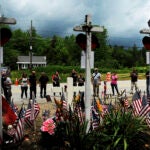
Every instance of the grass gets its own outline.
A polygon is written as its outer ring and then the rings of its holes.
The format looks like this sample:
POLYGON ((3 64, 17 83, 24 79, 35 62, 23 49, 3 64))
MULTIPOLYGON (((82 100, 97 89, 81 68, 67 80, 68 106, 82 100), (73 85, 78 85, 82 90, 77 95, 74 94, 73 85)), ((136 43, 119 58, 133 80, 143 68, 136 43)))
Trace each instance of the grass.
MULTIPOLYGON (((130 73, 122 73, 118 74, 119 79, 117 80, 130 80, 130 73)), ((139 73, 138 75, 138 79, 145 79, 145 73, 139 73)), ((106 74, 102 74, 102 80, 104 81, 106 78, 106 74)))
MULTIPOLYGON (((18 80, 21 76, 22 74, 22 70, 21 72, 16 71, 12 71, 11 74, 11 78, 13 83, 15 83, 16 77, 18 80)), ((118 74, 119 79, 117 80, 130 80, 130 73, 118 73, 118 74)), ((68 82, 67 81, 67 77, 71 76, 70 75, 70 73, 62 73, 60 72, 61 81, 59 82, 64 83, 68 82)), ((138 79, 145 79, 145 73, 139 73, 138 76, 139 76, 138 79)), ((52 83, 51 79, 52 73, 47 73, 47 74, 49 78, 49 83, 52 83)), ((106 80, 106 74, 102 73, 102 81, 106 80)), ((37 79, 39 79, 41 72, 37 72, 36 75, 37 73, 37 79)), ((81 73, 84 75, 85 77, 85 73, 81 73)), ((27 72, 28 75, 31 73, 27 72)))

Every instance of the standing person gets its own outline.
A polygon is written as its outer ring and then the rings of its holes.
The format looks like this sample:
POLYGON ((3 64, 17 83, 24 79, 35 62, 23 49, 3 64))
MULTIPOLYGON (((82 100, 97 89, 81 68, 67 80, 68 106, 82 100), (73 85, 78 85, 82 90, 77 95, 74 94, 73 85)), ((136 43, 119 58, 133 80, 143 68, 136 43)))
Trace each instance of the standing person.
POLYGON ((73 86, 77 86, 78 76, 77 72, 76 72, 74 68, 71 73, 71 77, 73 78, 73 86))
POLYGON ((47 87, 46 87, 49 80, 48 76, 44 73, 46 72, 42 72, 40 78, 39 77, 40 89, 40 96, 42 99, 44 95, 44 99, 46 97, 46 93, 47 87), (44 90, 44 94, 43 96, 43 92, 44 90))
POLYGON ((52 75, 52 79, 53 87, 59 87, 60 85, 60 81, 61 79, 59 75, 58 71, 56 71, 55 74, 52 75))
POLYGON ((32 73, 29 77, 30 93, 30 99, 32 99, 32 91, 34 93, 35 99, 36 97, 36 84, 37 86, 36 72, 34 71, 32 71, 32 73))
POLYGON ((99 96, 99 86, 101 83, 101 75, 98 71, 98 68, 95 68, 94 71, 93 75, 92 73, 92 77, 93 91, 93 95, 95 96, 99 96))
POLYGON ((4 93, 4 89, 5 87, 4 83, 6 80, 6 72, 2 71, 1 76, 1 81, 2 93, 4 93))
POLYGON ((130 94, 133 94, 133 89, 135 86, 135 91, 139 90, 138 89, 137 85, 138 77, 138 73, 134 68, 133 70, 130 74, 131 80, 131 90, 130 94))
POLYGON ((84 86, 85 79, 82 75, 81 73, 78 78, 78 86, 84 86))
POLYGON ((29 82, 28 81, 27 74, 25 73, 23 73, 22 76, 18 81, 22 83, 20 83, 21 85, 21 98, 22 100, 24 93, 27 100, 27 96, 28 84, 29 82))
POLYGON ((150 71, 147 71, 145 75, 146 77, 146 86, 147 96, 150 96, 150 71))
POLYGON ((11 79, 8 74, 4 74, 6 75, 6 80, 4 82, 4 93, 5 97, 9 104, 11 102, 11 98, 12 94, 11 87, 12 83, 11 79))
POLYGON ((114 72, 113 74, 112 72, 111 79, 111 85, 113 96, 115 95, 115 89, 118 95, 119 95, 118 85, 117 80, 118 82, 118 75, 114 72))

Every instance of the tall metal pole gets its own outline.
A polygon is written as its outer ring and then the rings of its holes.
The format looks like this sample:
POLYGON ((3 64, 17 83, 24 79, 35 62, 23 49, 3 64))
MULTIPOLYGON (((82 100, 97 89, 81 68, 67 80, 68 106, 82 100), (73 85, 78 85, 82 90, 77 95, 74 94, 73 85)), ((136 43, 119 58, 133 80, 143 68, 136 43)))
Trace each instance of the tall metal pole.
MULTIPOLYGON (((150 59, 149 61, 149 75, 148 73, 149 77, 149 81, 148 88, 147 98, 147 102, 150 102, 150 59)), ((148 22, 148 26, 150 27, 150 19, 148 22)), ((150 57, 150 51, 149 53, 149 59, 150 57)), ((150 34, 149 33, 149 35, 150 35, 150 34)))
MULTIPOLYGON (((2 116, 2 96, 1 95, 2 95, 1 91, 2 93, 1 80, 2 76, 1 75, 1 65, 3 61, 3 46, 2 48, 0 44, 0 56, 1 54, 0 58, 0 140, 4 139, 3 138, 3 129, 2 116)), ((0 37, 1 39, 1 34, 0 37)))
POLYGON ((85 117, 87 122, 88 120, 88 126, 87 130, 89 129, 90 125, 90 117, 91 101, 91 69, 90 62, 91 46, 91 31, 89 31, 89 26, 91 22, 91 16, 87 15, 85 19, 87 27, 85 28, 87 28, 86 35, 87 40, 86 55, 86 73, 85 88, 85 117))
POLYGON ((30 69, 32 69, 32 21, 31 19, 31 23, 30 34, 30 69))
MULTIPOLYGON (((1 81, 2 76, 1 73, 1 66, 3 59, 3 48, 1 46, 1 42, 0 44, 0 140, 4 139, 3 138, 3 131, 2 126, 3 128, 2 119, 2 95, 1 97, 2 93, 1 94, 2 90, 1 84, 2 86, 1 81)), ((0 12, 0 17, 2 17, 2 15, 0 12)), ((1 39, 1 33, 0 35, 0 41, 1 39)))

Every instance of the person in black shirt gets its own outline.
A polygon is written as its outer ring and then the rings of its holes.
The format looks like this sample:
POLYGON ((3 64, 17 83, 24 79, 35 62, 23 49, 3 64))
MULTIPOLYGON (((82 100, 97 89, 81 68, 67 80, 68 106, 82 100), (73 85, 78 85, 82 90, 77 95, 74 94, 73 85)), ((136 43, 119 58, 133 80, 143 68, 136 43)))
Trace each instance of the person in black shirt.
POLYGON ((46 72, 42 72, 40 78, 39 77, 40 89, 40 97, 43 98, 43 90, 44 92, 44 97, 46 97, 46 88, 47 90, 46 86, 49 80, 48 76, 44 73, 46 72))
POLYGON ((146 84, 147 96, 150 96, 150 71, 147 71, 145 75, 146 77, 146 84))
POLYGON ((77 72, 73 69, 71 73, 71 77, 73 78, 73 86, 77 86, 78 76, 77 72))
POLYGON ((36 72, 34 71, 32 71, 32 73, 29 77, 30 93, 30 99, 34 98, 32 97, 32 93, 34 93, 34 97, 36 98, 36 86, 37 82, 36 75, 35 76, 36 72))
POLYGON ((138 73, 134 68, 133 70, 130 74, 131 80, 131 92, 129 93, 133 94, 133 89, 135 86, 135 91, 139 90, 138 89, 137 83, 138 79, 138 73))
POLYGON ((85 79, 82 75, 81 73, 78 78, 78 86, 84 86, 85 79))

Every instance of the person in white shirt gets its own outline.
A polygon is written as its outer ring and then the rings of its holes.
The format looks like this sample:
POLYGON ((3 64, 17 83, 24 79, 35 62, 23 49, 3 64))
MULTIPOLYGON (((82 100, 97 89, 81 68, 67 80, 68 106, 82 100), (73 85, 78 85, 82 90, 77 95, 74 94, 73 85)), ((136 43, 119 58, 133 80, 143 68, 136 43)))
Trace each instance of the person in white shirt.
POLYGON ((101 75, 98 71, 98 68, 95 68, 94 71, 93 75, 92 73, 92 77, 93 91, 93 95, 95 96, 99 96, 99 86, 101 83, 101 75))
POLYGON ((28 85, 29 81, 28 83, 28 78, 26 73, 23 73, 21 79, 20 77, 19 81, 21 85, 21 98, 23 98, 24 93, 27 100, 27 95, 28 85))

